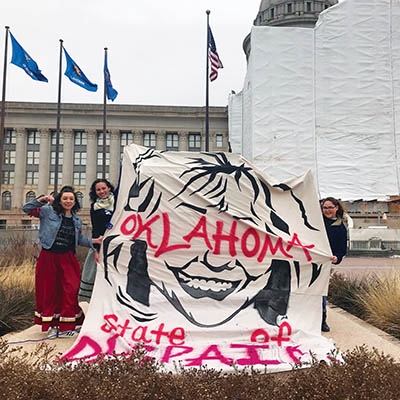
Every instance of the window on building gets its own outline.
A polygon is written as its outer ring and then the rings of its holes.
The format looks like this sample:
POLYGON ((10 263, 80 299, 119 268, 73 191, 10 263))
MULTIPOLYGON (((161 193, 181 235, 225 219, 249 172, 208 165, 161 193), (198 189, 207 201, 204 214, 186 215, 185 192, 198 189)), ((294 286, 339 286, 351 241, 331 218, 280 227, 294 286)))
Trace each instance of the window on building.
POLYGON ((4 152, 4 164, 11 164, 15 165, 16 153, 15 151, 7 150, 5 151, 4 152))
POLYGON ((26 202, 30 201, 36 198, 36 196, 35 192, 31 191, 29 191, 26 193, 25 200, 26 202))
POLYGON ((287 13, 291 13, 293 12, 293 8, 292 3, 288 3, 287 6, 287 13))
MULTIPOLYGON (((97 135, 97 142, 98 146, 103 146, 103 138, 104 136, 102 131, 99 131, 97 135)), ((108 131, 106 134, 106 146, 109 146, 110 144, 110 134, 108 131)))
POLYGON ((10 210, 11 208, 11 206, 12 196, 10 191, 4 191, 2 195, 2 209, 5 210, 10 210))
POLYGON ((26 184, 36 185, 38 184, 39 172, 37 171, 26 171, 26 184))
MULTIPOLYGON (((97 153, 97 165, 101 167, 102 165, 103 167, 103 153, 101 152, 102 153, 97 153)), ((110 153, 106 153, 106 156, 105 165, 108 166, 110 165, 110 153)))
POLYGON ((110 134, 111 133, 107 132, 105 138, 106 138, 105 145, 106 143, 105 149, 103 145, 104 141, 104 137, 103 132, 102 133, 101 131, 97 133, 97 166, 96 173, 103 173, 103 169, 105 169, 106 174, 107 173, 110 163, 110 134), (103 158, 104 150, 105 150, 105 162, 103 162, 103 158))
POLYGON ((223 135, 221 134, 216 134, 216 147, 218 148, 223 147, 223 135))
POLYGON ((166 149, 169 150, 174 151, 178 151, 179 149, 179 138, 178 133, 172 132, 167 132, 166 135, 166 149))
MULTIPOLYGON (((51 131, 51 145, 56 145, 56 131, 51 131)), ((59 132, 59 144, 62 145, 63 145, 63 132, 59 132)))
MULTIPOLYGON (((103 179, 103 173, 100 171, 98 171, 96 175, 96 178, 99 179, 103 179)), ((109 179, 109 173, 110 172, 106 171, 105 176, 106 179, 109 179)))
POLYGON ((83 205, 83 196, 82 192, 78 191, 76 193, 76 197, 78 202, 81 208, 83 205))
POLYGON ((309 0, 307 3, 306 1, 306 10, 307 12, 311 12, 312 10, 312 4, 309 0))
POLYGON ((270 17, 272 20, 275 16, 275 10, 276 9, 272 8, 270 10, 270 17))
POLYGON ((150 148, 156 148, 156 136, 155 132, 151 131, 146 131, 148 132, 143 132, 143 145, 150 148))
POLYGON ((23 229, 32 229, 32 226, 35 227, 37 225, 32 225, 32 224, 32 220, 30 218, 29 220, 23 219, 22 221, 21 219, 21 224, 23 229))
POLYGON ((6 129, 5 134, 5 144, 16 144, 16 132, 12 129, 6 129))
POLYGON ((86 145, 87 143, 87 133, 84 131, 75 131, 74 134, 74 144, 77 145, 86 145))
MULTIPOLYGON (((53 185, 55 184, 55 173, 54 171, 50 171, 49 180, 50 184, 53 185)), ((57 182, 58 180, 58 185, 60 185, 62 181, 62 172, 58 172, 58 177, 57 182)))
POLYGON ((27 164, 30 165, 39 165, 40 155, 39 151, 27 151, 27 164))
POLYGON ((3 219, 1 220, 0 221, 0 229, 6 229, 7 227, 7 220, 3 219))
POLYGON ((120 139, 121 147, 123 147, 130 144, 134 142, 133 137, 133 133, 128 131, 122 131, 120 134, 120 139))
POLYGON ((85 166, 86 165, 87 155, 86 151, 76 151, 74 154, 74 165, 81 165, 85 166))
POLYGON ((14 179, 15 175, 14 171, 3 170, 2 172, 3 176, 2 180, 2 184, 14 184, 14 179))
POLYGON ((56 138, 56 131, 51 131, 50 167, 49 176, 49 184, 54 187, 55 183, 55 172, 57 168, 57 187, 60 188, 62 182, 63 160, 63 136, 61 131, 60 134, 60 146, 55 146, 56 138), (56 153, 58 153, 58 163, 56 166, 56 153))
POLYGON ((76 185, 85 185, 86 183, 86 173, 82 171, 78 171, 73 173, 73 184, 76 185))
MULTIPOLYGON (((52 151, 50 161, 51 165, 55 165, 56 161, 56 151, 52 151)), ((58 163, 60 165, 64 164, 63 163, 63 152, 61 151, 62 152, 58 152, 58 158, 59 156, 58 163)))
POLYGON ((201 134, 199 133, 190 132, 188 136, 189 150, 190 151, 201 151, 201 134))
POLYGON ((33 145, 33 144, 38 145, 40 144, 40 135, 38 131, 30 129, 28 129, 27 132, 27 143, 33 145))

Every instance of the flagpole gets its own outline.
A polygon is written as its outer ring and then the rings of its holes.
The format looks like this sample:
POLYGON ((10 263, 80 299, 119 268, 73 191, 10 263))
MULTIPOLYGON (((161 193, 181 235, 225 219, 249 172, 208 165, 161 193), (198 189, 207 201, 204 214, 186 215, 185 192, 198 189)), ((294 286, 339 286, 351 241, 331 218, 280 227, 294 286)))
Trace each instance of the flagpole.
POLYGON ((209 38, 209 18, 210 10, 206 10, 207 18, 207 43, 206 50, 207 48, 206 55, 206 96, 205 117, 205 151, 208 152, 209 150, 209 38))
POLYGON ((57 111, 56 135, 56 140, 55 163, 55 167, 54 186, 53 195, 56 195, 58 191, 58 182, 59 160, 59 156, 60 134, 60 129, 61 107, 61 94, 62 72, 62 59, 63 41, 64 40, 60 39, 59 66, 58 94, 57 111))
POLYGON ((0 128, 0 196, 1 194, 1 186, 3 179, 3 170, 4 148, 4 132, 5 110, 6 84, 7 68, 7 63, 8 41, 8 36, 9 26, 5 26, 6 31, 5 40, 4 62, 3 75, 2 98, 1 105, 0 128))
MULTIPOLYGON (((106 137, 107 109, 107 96, 106 79, 105 72, 104 75, 104 86, 103 107, 103 156, 103 160, 102 171, 103 179, 106 179, 106 137)), ((106 63, 107 58, 107 54, 108 48, 106 47, 104 48, 105 54, 104 52, 105 61, 106 63)))

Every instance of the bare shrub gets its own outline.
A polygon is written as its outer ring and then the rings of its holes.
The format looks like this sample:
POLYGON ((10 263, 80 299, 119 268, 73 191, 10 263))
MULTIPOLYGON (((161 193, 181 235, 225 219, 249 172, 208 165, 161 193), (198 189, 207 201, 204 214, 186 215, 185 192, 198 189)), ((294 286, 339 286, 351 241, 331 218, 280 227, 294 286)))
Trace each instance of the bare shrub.
POLYGON ((371 287, 376 287, 378 278, 374 274, 361 277, 348 277, 335 271, 331 276, 329 284, 328 297, 328 301, 358 317, 363 319, 365 316, 365 310, 360 300, 360 295, 361 297, 369 291, 371 287))
POLYGON ((376 284, 369 286, 367 291, 361 293, 357 293, 357 300, 364 310, 364 319, 371 324, 400 339, 400 274, 397 273, 377 279, 376 284))
POLYGON ((9 399, 29 399, 33 400, 60 399, 76 400, 81 399, 112 400, 117 399, 154 400, 176 400, 181 399, 198 400, 262 400, 272 398, 276 400, 341 400, 345 399, 364 400, 398 399, 400 388, 400 367, 389 357, 364 347, 357 348, 343 355, 345 363, 334 363, 330 365, 315 362, 308 368, 284 373, 268 374, 248 370, 229 373, 204 368, 198 369, 181 369, 173 374, 160 371, 160 366, 138 349, 125 358, 115 357, 100 357, 93 363, 80 362, 72 364, 50 362, 47 357, 49 350, 42 346, 40 350, 44 354, 42 358, 45 362, 33 362, 28 354, 15 360, 12 349, 4 342, 0 343, 0 398, 9 399))
POLYGON ((17 231, 16 232, 8 231, 7 237, 2 239, 0 246, 1 255, 0 260, 0 267, 19 266, 27 262, 35 262, 39 251, 39 247, 36 241, 32 240, 31 237, 26 235, 27 231, 26 233, 17 231))
POLYGON ((0 268, 0 336, 9 332, 24 329, 32 325, 33 319, 35 301, 34 294, 34 266, 32 262, 28 262, 18 267, 4 267, 0 268))

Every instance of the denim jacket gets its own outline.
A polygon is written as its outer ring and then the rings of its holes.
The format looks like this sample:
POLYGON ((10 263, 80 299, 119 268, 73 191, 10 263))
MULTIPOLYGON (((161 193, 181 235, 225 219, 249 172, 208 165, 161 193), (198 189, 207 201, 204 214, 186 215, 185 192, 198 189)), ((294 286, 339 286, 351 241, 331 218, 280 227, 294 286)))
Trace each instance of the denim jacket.
MULTIPOLYGON (((36 199, 35 199, 23 204, 22 210, 27 214, 31 216, 38 217, 40 220, 40 225, 38 235, 40 243, 43 249, 49 250, 52 246, 56 238, 58 230, 60 229, 62 221, 62 215, 57 214, 54 210, 52 206, 48 206, 36 199)), ((93 248, 92 239, 82 236, 82 221, 80 217, 74 213, 72 213, 73 222, 75 231, 75 253, 79 245, 93 248)))

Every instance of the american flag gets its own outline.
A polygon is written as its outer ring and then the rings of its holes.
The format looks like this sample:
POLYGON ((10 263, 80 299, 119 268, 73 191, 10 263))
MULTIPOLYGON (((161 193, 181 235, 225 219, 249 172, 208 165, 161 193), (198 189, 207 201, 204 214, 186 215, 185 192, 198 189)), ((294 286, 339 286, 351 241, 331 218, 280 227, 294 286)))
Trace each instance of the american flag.
POLYGON ((210 75, 210 81, 214 81, 218 76, 218 70, 219 68, 223 68, 223 65, 219 57, 214 39, 210 26, 208 26, 208 58, 209 56, 211 70, 210 75))

